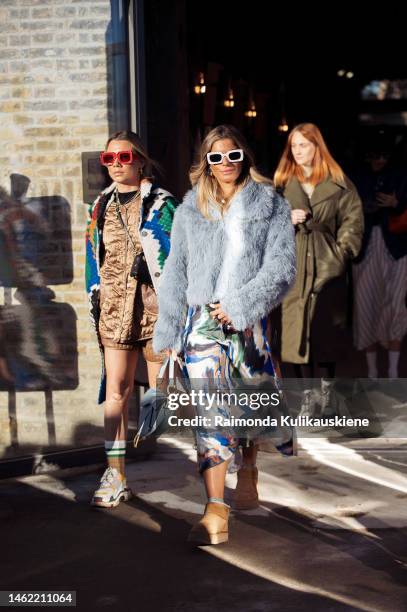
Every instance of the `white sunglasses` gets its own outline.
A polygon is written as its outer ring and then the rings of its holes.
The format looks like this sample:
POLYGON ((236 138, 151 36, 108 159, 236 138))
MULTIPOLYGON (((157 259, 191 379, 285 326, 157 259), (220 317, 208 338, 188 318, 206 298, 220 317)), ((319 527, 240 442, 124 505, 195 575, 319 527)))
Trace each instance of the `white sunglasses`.
POLYGON ((217 152, 210 152, 206 155, 208 163, 212 165, 219 164, 223 162, 223 158, 226 157, 230 163, 234 163, 242 161, 244 157, 243 149, 235 149, 225 153, 217 152))

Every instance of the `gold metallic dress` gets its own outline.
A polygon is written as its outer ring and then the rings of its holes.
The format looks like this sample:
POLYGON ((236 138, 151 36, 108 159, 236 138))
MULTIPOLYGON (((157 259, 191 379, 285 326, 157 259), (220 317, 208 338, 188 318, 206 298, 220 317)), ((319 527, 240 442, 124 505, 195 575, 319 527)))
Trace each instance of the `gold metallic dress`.
POLYGON ((130 275, 133 262, 136 255, 143 252, 139 236, 140 197, 133 198, 126 204, 119 205, 122 218, 127 227, 133 241, 133 245, 116 212, 116 207, 113 202, 106 211, 103 233, 103 240, 105 252, 100 272, 101 281, 100 298, 100 305, 101 311, 99 325, 99 330, 103 346, 123 350, 133 350, 139 347, 148 348, 146 358, 153 361, 162 360, 161 356, 154 357, 151 347, 154 326, 158 315, 158 306, 156 294, 151 285, 142 283, 130 275))

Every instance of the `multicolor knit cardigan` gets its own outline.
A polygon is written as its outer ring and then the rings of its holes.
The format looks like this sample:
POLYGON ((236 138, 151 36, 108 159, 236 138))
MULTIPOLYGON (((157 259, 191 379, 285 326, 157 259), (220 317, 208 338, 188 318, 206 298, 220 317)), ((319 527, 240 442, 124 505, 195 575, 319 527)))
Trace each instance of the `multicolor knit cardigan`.
MULTIPOLYGON (((141 184, 141 210, 139 230, 141 243, 154 287, 157 292, 165 261, 169 253, 170 247, 170 235, 174 214, 178 203, 170 193, 154 185, 144 179, 141 184)), ((112 184, 102 192, 90 207, 89 212, 89 219, 86 232, 86 288, 88 296, 91 320, 95 328, 102 357, 102 375, 98 403, 102 403, 105 399, 106 393, 106 375, 104 361, 104 354, 99 333, 100 301, 100 275, 101 253, 103 246, 102 236, 103 232, 103 224, 107 208, 115 201, 116 182, 112 184)))

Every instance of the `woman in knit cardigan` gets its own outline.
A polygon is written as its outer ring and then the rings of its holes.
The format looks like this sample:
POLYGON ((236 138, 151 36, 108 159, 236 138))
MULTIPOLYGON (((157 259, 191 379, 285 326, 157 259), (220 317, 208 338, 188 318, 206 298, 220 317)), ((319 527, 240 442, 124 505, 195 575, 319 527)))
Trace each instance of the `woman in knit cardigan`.
POLYGON ((93 506, 116 507, 122 500, 127 501, 132 495, 125 478, 125 458, 128 422, 128 402, 133 390, 136 367, 140 357, 146 360, 150 387, 154 387, 164 356, 152 349, 152 336, 158 313, 157 292, 162 271, 169 250, 171 225, 177 203, 171 194, 149 180, 152 162, 135 132, 117 132, 109 139, 101 156, 101 163, 105 165, 113 182, 96 200, 91 208, 87 234, 86 281, 91 313, 102 355, 102 380, 98 403, 104 402, 105 422, 105 444, 108 466, 92 499, 93 506))

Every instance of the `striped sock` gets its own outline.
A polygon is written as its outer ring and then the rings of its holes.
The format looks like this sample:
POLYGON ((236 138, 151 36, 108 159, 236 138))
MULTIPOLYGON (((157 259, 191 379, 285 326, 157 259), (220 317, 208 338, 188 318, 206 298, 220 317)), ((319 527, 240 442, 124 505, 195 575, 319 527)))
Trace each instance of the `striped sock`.
POLYGON ((124 479, 125 471, 126 440, 117 440, 115 441, 105 441, 105 450, 107 458, 107 462, 110 467, 117 469, 124 479))

